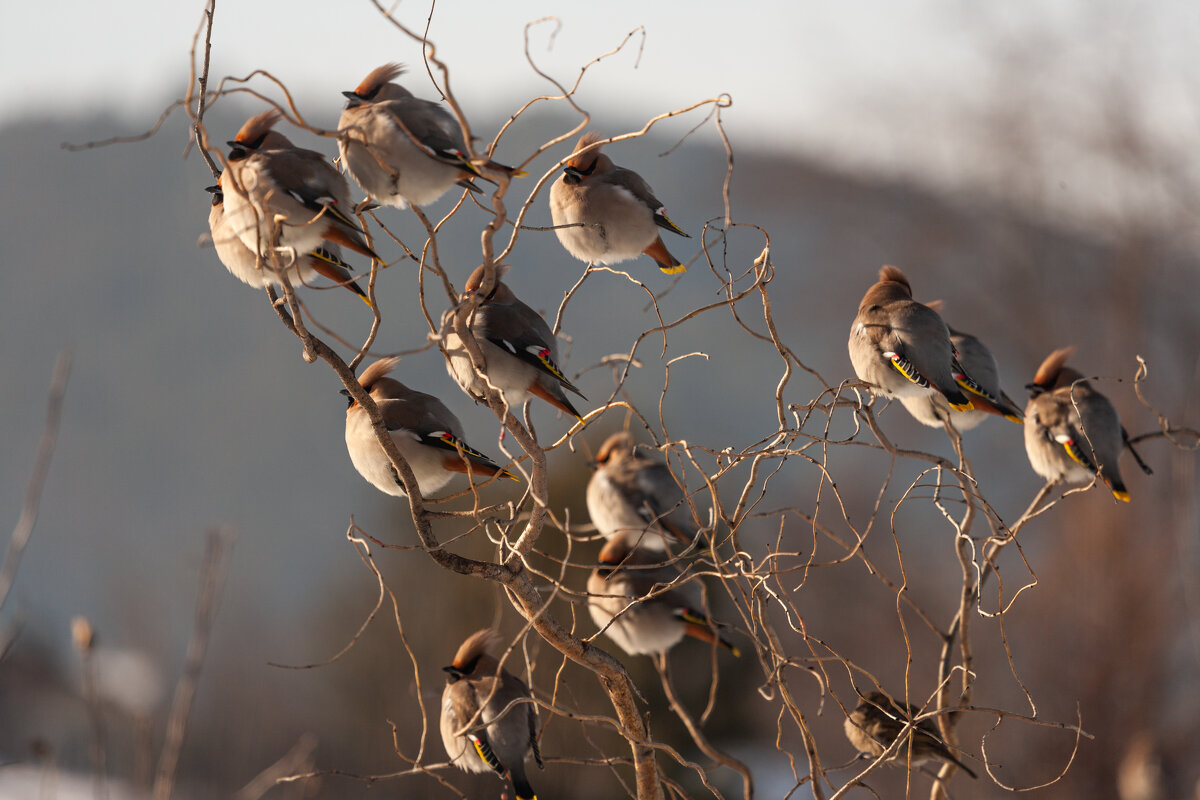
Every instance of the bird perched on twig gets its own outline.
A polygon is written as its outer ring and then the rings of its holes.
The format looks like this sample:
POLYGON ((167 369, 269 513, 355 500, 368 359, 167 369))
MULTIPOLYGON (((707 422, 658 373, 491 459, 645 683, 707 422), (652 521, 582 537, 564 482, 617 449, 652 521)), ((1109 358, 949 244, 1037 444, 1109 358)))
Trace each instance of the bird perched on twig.
MULTIPOLYGON (((343 166, 371 199, 378 203, 403 208, 409 203, 420 206, 434 202, 455 184, 475 192, 481 192, 471 181, 476 177, 495 183, 470 162, 460 123, 438 103, 418 98, 393 80, 406 71, 402 64, 389 63, 372 70, 353 91, 342 92, 348 101, 339 120, 339 150, 343 166)), ((519 176, 525 173, 489 160, 481 165, 488 170, 519 176)))
POLYGON ((675 564, 662 562, 663 553, 634 546, 627 534, 611 538, 601 550, 597 567, 592 571, 587 584, 589 612, 597 627, 629 654, 652 654, 668 650, 687 636, 718 645, 740 656, 738 648, 714 631, 720 624, 712 621, 703 611, 703 600, 699 588, 691 583, 677 583, 683 574, 675 564))
POLYGON ((949 406, 957 411, 969 411, 973 406, 955 379, 954 350, 946 324, 934 310, 912 299, 911 287, 903 272, 894 266, 883 266, 879 273, 879 281, 869 289, 861 302, 852 326, 848 344, 850 357, 857 376, 888 396, 923 398, 933 392, 942 394, 949 406))
POLYGON ((596 144, 602 140, 597 133, 587 133, 580 139, 561 176, 551 186, 549 201, 553 223, 559 227, 555 231, 564 248, 573 256, 590 264, 613 264, 632 259, 643 253, 653 259, 664 273, 672 274, 686 272, 686 267, 668 252, 659 234, 659 228, 691 238, 668 218, 665 208, 642 177, 633 171, 616 165, 596 144))
POLYGON ((352 216, 348 184, 325 157, 318 152, 297 147, 274 127, 282 116, 277 109, 269 109, 249 119, 228 144, 232 147, 227 167, 220 177, 226 223, 251 251, 280 260, 286 266, 332 242, 377 260, 381 260, 365 240, 365 231, 352 216))
MULTIPOLYGON (((416 477, 421 494, 426 497, 442 488, 456 474, 490 477, 498 474, 513 480, 517 478, 465 443, 460 422, 438 398, 409 388, 399 381, 387 376, 399 362, 399 357, 381 359, 365 369, 358 381, 377 405, 393 441, 416 477)), ((370 483, 384 493, 395 496, 406 496, 398 475, 380 444, 366 410, 350 397, 346 418, 346 441, 348 452, 357 471, 370 483)))
MULTIPOLYGON (((559 368, 555 336, 543 318, 515 295, 500 278, 508 271, 507 265, 497 265, 494 285, 467 323, 481 349, 486 365, 487 380, 500 391, 514 416, 525 401, 532 397, 537 397, 586 424, 566 395, 564 389, 586 399, 559 368)), ((454 308, 443 314, 441 333, 442 344, 446 351, 448 372, 466 393, 477 399, 483 396, 485 384, 476 373, 464 344, 454 329, 454 308)), ((485 275, 485 267, 481 265, 467 279, 462 296, 464 301, 478 293, 485 275)))
MULTIPOLYGON (((1002 416, 1018 424, 1023 424, 1023 412, 1000 387, 997 363, 989 349, 976 337, 948 326, 951 343, 955 353, 953 375, 958 385, 971 400, 972 410, 951 415, 944 396, 936 392, 920 397, 905 395, 898 398, 911 415, 924 425, 941 428, 947 419, 960 432, 975 428, 990 414, 1002 416)), ((941 301, 931 301, 927 306, 937 312, 941 311, 941 301)))
POLYGON ((1119 501, 1130 502, 1130 496, 1121 477, 1118 462, 1123 447, 1128 448, 1143 471, 1149 475, 1153 472, 1134 449, 1114 407, 1107 397, 1095 390, 1080 372, 1064 365, 1076 348, 1068 347, 1053 351, 1038 368, 1033 382, 1027 386, 1032 394, 1025 412, 1025 441, 1027 453, 1034 471, 1049 481, 1076 484, 1090 482, 1097 474, 1119 501))
MULTIPOLYGON (((248 285, 259 288, 272 284, 281 285, 281 278, 270 258, 260 259, 233 231, 225 216, 223 190, 217 185, 206 188, 213 194, 209 218, 211 239, 218 257, 230 273, 248 285)), ((355 293, 371 306, 369 297, 354 280, 349 266, 342 260, 340 247, 332 243, 325 243, 321 248, 302 257, 284 271, 289 282, 294 285, 310 283, 317 275, 325 277, 355 293)))
POLYGON ((697 528, 683 491, 667 465, 639 452, 629 432, 619 432, 607 438, 597 453, 595 461, 598 468, 589 481, 586 496, 588 512, 599 533, 609 539, 623 535, 646 549, 667 550, 667 536, 687 546, 696 538, 697 528))
POLYGON ((511 781, 517 800, 536 800, 536 796, 528 781, 523 761, 531 753, 539 768, 544 768, 537 741, 537 712, 525 683, 502 667, 492 653, 500 638, 496 631, 485 629, 477 632, 463 642, 450 665, 443 668, 448 674, 446 687, 443 692, 440 728, 443 743, 452 763, 464 771, 485 773, 492 770, 511 781))
MULTIPOLYGON (((856 750, 878 758, 896 739, 919 711, 915 706, 894 701, 881 692, 869 692, 844 722, 844 733, 856 750)), ((973 778, 978 776, 953 754, 940 739, 936 725, 932 719, 923 719, 910 729, 911 739, 899 745, 889 758, 889 762, 917 766, 929 762, 947 762, 955 764, 973 778)))

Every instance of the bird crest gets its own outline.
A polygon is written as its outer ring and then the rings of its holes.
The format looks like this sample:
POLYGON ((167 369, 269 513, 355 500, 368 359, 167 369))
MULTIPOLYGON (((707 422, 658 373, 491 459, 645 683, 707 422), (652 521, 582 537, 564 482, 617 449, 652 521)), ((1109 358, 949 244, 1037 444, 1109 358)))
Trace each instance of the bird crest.
POLYGON ((464 641, 456 653, 451 665, 456 669, 465 670, 483 655, 492 652, 499 644, 501 640, 500 634, 492 629, 481 629, 473 634, 464 641))
MULTIPOLYGON (((467 280, 463 290, 464 295, 478 290, 483 280, 486 270, 485 266, 481 265, 474 270, 467 280)), ((510 268, 508 264, 495 264, 496 283, 497 287, 502 278, 508 273, 510 268)))
MULTIPOLYGON (((586 173, 590 171, 592 165, 599 156, 601 148, 597 147, 582 155, 574 155, 566 161, 568 166, 586 173)), ((574 153, 578 153, 585 148, 602 140, 602 136, 596 132, 588 132, 583 135, 576 145, 574 153)))
POLYGON ((381 87, 404 73, 407 69, 403 64, 395 62, 382 65, 371 71, 356 88, 354 93, 361 98, 369 99, 378 92, 381 87))
POLYGON ((632 452, 634 448, 633 437, 626 431, 622 431, 609 436, 601 446, 594 459, 597 464, 605 464, 619 452, 627 451, 632 452))
POLYGON ((1046 389, 1053 387, 1059 380, 1060 375, 1063 371, 1066 362, 1075 351, 1074 345, 1055 350, 1043 361, 1035 374, 1033 384, 1046 389))
POLYGON ((281 119, 282 115, 278 109, 272 108, 251 117, 241 128, 233 141, 240 145, 253 149, 271 132, 275 124, 281 119))
POLYGON ((890 265, 884 265, 879 272, 879 282, 893 282, 901 284, 907 291, 910 297, 912 294, 911 285, 903 272, 897 267, 890 265))
POLYGON ((394 356, 376 361, 366 368, 358 380, 360 384, 369 392, 374 384, 380 379, 387 375, 397 367, 401 359, 400 357, 394 356))

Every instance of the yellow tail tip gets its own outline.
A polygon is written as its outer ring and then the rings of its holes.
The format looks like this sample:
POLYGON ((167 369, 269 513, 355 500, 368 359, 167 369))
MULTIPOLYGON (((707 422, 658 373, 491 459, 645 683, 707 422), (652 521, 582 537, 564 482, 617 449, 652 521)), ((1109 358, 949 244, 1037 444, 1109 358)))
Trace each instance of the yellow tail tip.
POLYGON ((1131 496, 1127 491, 1119 490, 1112 490, 1113 496, 1120 501, 1127 503, 1131 501, 1131 496))
POLYGON ((506 470, 502 470, 500 473, 501 476, 517 482, 521 481, 520 477, 506 470))
POLYGON ((514 169, 512 172, 512 177, 525 177, 529 174, 526 170, 514 169))
POLYGON ((740 649, 735 646, 730 645, 729 648, 730 651, 734 657, 741 657, 741 653, 740 649))
POLYGON ((371 301, 369 297, 365 295, 359 295, 363 302, 368 305, 368 307, 374 310, 374 305, 371 301))
POLYGON ((1010 414, 1006 414, 1004 418, 1019 425, 1024 425, 1024 420, 1021 418, 1010 414))
POLYGON ((687 270, 687 266, 680 264, 676 266, 670 267, 659 266, 660 270, 665 274, 672 275, 685 273, 687 270))

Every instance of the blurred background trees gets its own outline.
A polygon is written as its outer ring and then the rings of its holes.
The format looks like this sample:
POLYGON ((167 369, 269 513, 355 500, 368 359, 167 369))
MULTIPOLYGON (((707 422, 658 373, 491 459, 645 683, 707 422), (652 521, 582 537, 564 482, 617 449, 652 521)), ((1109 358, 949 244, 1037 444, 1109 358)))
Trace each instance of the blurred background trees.
MULTIPOLYGON (((7 250, 0 350, 12 376, 3 398, 0 492, 15 517, 37 440, 54 353, 69 343, 76 360, 41 522, 3 612, 9 646, 0 662, 0 792, 69 796, 72 774, 88 775, 94 736, 67 622, 78 612, 92 620, 100 645, 137 649, 169 687, 182 666, 207 525, 227 521, 240 531, 180 765, 179 796, 231 795, 310 735, 316 752, 289 765, 375 776, 406 768, 393 749, 415 756, 421 731, 418 692, 434 725, 443 666, 465 634, 494 622, 514 636, 521 622, 496 586, 441 571, 420 551, 373 550, 421 670, 418 688, 389 603, 342 659, 311 670, 277 668, 323 662, 343 648, 376 602, 379 588, 344 535, 351 521, 389 545, 416 546, 406 505, 381 496, 355 475, 343 450, 340 386, 324 366, 307 367, 260 294, 241 288, 195 240, 203 230, 211 179, 198 158, 179 159, 190 132, 177 113, 152 139, 73 154, 57 147, 141 128, 141 119, 41 117, 10 123, 0 136, 0 158, 15 192, 0 223, 7 250)), ((1144 357, 1146 399, 1175 423, 1196 426, 1199 335, 1194 98, 1167 103, 1139 82, 1144 59, 1168 58, 1133 14, 1075 9, 1022 28, 998 13, 965 15, 961 35, 991 58, 988 76, 965 97, 924 96, 919 85, 861 99, 881 120, 847 135, 839 153, 804 156, 733 141, 732 219, 767 231, 774 272, 768 288, 780 340, 820 376, 794 374, 783 399, 802 406, 852 375, 844 347, 849 318, 882 262, 905 268, 920 300, 943 299, 946 320, 985 339, 1014 398, 1049 349, 1077 343, 1076 365, 1114 401, 1132 435, 1158 429, 1129 382, 1144 357), (1071 55, 1084 47, 1106 53, 1086 72, 1071 55)), ((1118 507, 1103 490, 1073 495, 1028 525, 1000 562, 1006 598, 1037 576, 1003 618, 973 615, 974 705, 1029 715, 1023 684, 1043 720, 1079 724, 1089 733, 1063 779, 1035 793, 1043 797, 1193 798, 1200 724, 1196 453, 1155 439, 1141 447, 1156 475, 1127 470, 1133 503, 1118 507)), ((889 691, 922 702, 935 688, 940 641, 905 605, 909 598, 943 627, 953 615, 962 581, 951 529, 929 501, 933 476, 900 502, 926 463, 836 446, 818 457, 836 483, 846 520, 820 470, 802 455, 766 461, 757 513, 738 528, 742 546, 757 563, 773 548, 788 553, 775 585, 797 613, 767 612, 789 655, 788 682, 823 760, 826 797, 862 769, 841 734, 843 712, 808 671, 833 654, 876 675, 889 691), (881 506, 862 550, 895 585, 907 581, 904 600, 835 541, 850 542, 881 506)), ((696 351, 707 354, 674 363, 662 405, 670 439, 687 442, 709 475, 726 446, 738 451, 778 432, 774 395, 784 362, 721 309, 697 318, 641 347, 625 391, 646 418, 656 421, 668 360, 696 351)), ((712 665, 702 646, 687 642, 672 654, 673 676, 686 707, 700 715, 718 678, 708 738, 752 767, 758 797, 785 797, 809 771, 795 726, 777 723, 779 705, 753 652, 712 665)), ((722 216, 727 157, 711 124, 672 149, 700 119, 686 116, 608 151, 649 178, 677 221, 692 233, 722 216)), ((657 323, 642 291, 621 277, 599 272, 567 306, 564 362, 595 407, 613 390, 613 369, 599 365, 657 323)), ((1022 788, 1055 779, 1075 745, 1070 732, 966 712, 957 739, 979 773, 982 739, 998 779, 1022 788)), ((547 771, 533 775, 540 797, 612 797, 622 790, 609 770, 553 760, 629 756, 619 737, 542 712, 547 771)), ((964 441, 983 496, 1007 523, 1015 520, 1039 488, 1014 425, 991 420, 964 441)), ((623 265, 655 291, 665 320, 721 300, 723 269, 742 276, 764 247, 759 231, 735 226, 714 253, 715 273, 701 260, 671 285, 648 262, 623 265)), ((509 285, 550 318, 581 270, 547 231, 520 236, 509 285)), ((130 710, 110 701, 104 711, 111 797, 140 782, 146 750, 162 746, 169 691, 148 715, 149 749, 130 710)), ((550 455, 554 514, 583 524, 587 457, 626 417, 616 408, 550 455)), ((524 646, 539 695, 581 714, 612 715, 593 677, 530 636, 524 646)), ((378 276, 385 321, 377 352, 414 349, 428 332, 412 296, 416 265, 401 260, 378 276)), ((449 383, 436 350, 405 357, 405 381, 442 396, 485 450, 496 421, 449 383)), ((415 796, 453 796, 431 777, 404 778, 372 787, 352 778, 331 776, 274 787, 268 796, 353 797, 386 791, 415 796)), ((708 767, 664 701, 651 660, 618 655, 644 694, 653 737, 708 767)), ((441 260, 458 286, 479 261, 478 232, 487 214, 468 205, 438 237, 441 260)), ((509 164, 578 121, 560 102, 527 112, 500 143, 509 164)), ((351 342, 361 341, 371 320, 348 294, 305 292, 314 316, 351 342)), ((920 427, 896 405, 880 412, 880 427, 897 446, 955 458, 945 434, 920 427)), ((487 138, 532 93, 550 90, 531 75, 492 116, 466 107, 474 128, 487 138)), ((222 142, 258 105, 216 107, 204 124, 222 142)), ((578 594, 599 546, 574 542, 564 584, 578 594)), ((585 637, 594 632, 578 596, 565 594, 550 609, 585 637)), ((378 216, 416 252, 426 239, 414 216, 383 211, 378 216)), ((593 126, 610 135, 639 129, 646 120, 596 106, 593 126)), ((547 526, 533 563, 548 571, 569 547, 563 534, 547 526)), ((905 796, 905 771, 881 768, 865 780, 880 797, 905 796)), ((990 798, 1009 794, 986 778, 954 778, 952 796, 990 798)), ((494 777, 439 773, 469 797, 500 791, 494 777)), ((824 667, 837 697, 852 707, 861 675, 824 667)), ((694 796, 706 795, 695 775, 663 755, 659 767, 694 796)), ((534 410, 543 445, 566 429, 566 420, 534 410)), ((465 555, 490 559, 495 549, 477 533, 454 544, 465 555)), ((743 467, 721 480, 718 496, 732 504, 749 475, 743 467)), ((725 796, 741 796, 737 774, 716 768, 710 778, 725 796)), ((712 589, 718 618, 737 621, 736 598, 712 589)), ((332 128, 341 100, 333 94, 309 114, 332 128)), ((534 180, 568 152, 566 143, 528 167, 534 180)), ((850 411, 840 410, 828 438, 850 435, 850 411)), ((549 225, 543 192, 526 224, 549 225)), ((762 308, 747 303, 742 319, 761 332, 762 308)), ((529 178, 513 184, 510 212, 533 186, 529 178)), ((426 740, 425 763, 443 760, 437 738, 426 740)), ((911 793, 926 795, 931 778, 914 773, 911 793)), ((333 153, 333 143, 307 136, 302 144, 333 153)), ((513 495, 495 486, 483 496, 498 503, 513 495)), ((684 469, 691 490, 704 486, 696 469, 684 469)))

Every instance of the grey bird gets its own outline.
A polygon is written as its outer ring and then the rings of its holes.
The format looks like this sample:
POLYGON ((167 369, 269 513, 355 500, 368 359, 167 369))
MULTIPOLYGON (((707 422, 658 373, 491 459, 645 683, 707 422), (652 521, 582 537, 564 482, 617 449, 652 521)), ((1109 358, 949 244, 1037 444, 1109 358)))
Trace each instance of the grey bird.
POLYGON ((690 544, 697 536, 697 528, 683 491, 667 465, 639 452, 629 432, 618 432, 607 438, 597 453, 595 462, 598 467, 589 481, 586 494, 588 512, 599 533, 605 537, 626 536, 643 548, 666 550, 668 537, 683 544, 690 544))
MULTIPOLYGON (((271 259, 259 259, 233 231, 225 216, 224 197, 220 185, 206 187, 212 194, 209 222, 211 238, 218 257, 230 273, 245 283, 256 288, 262 288, 270 284, 280 285, 282 281, 271 259)), ((349 266, 341 259, 341 250, 336 244, 326 243, 323 247, 299 259, 283 272, 293 286, 301 284, 307 285, 317 276, 323 276, 355 293, 371 306, 371 300, 354 279, 349 266)))
POLYGON ((942 394, 950 407, 958 412, 972 409, 971 400, 964 394, 955 378, 954 350, 946 324, 935 311, 913 299, 910 284, 902 271, 893 266, 884 266, 879 273, 879 280, 864 296, 852 325, 848 345, 850 358, 857 376, 887 396, 923 398, 934 392, 942 394))
MULTIPOLYGON (((898 702, 877 691, 869 692, 844 722, 844 731, 848 740, 860 752, 877 758, 893 743, 912 719, 920 713, 915 706, 898 702)), ((889 758, 889 763, 918 765, 930 762, 949 762, 960 768, 973 778, 978 776, 954 755, 940 739, 937 727, 932 719, 924 719, 916 724, 910 734, 915 733, 912 739, 899 745, 889 758)))
MULTIPOLYGON (((358 381, 377 405, 393 441, 416 477, 421 495, 427 497, 442 488, 458 473, 483 478, 499 475, 513 480, 517 478, 465 443, 460 422, 438 398, 409 388, 399 381, 386 376, 399 364, 399 358, 393 357, 377 361, 364 370, 358 381)), ((346 444, 352 462, 359 473, 371 484, 386 494, 402 497, 406 496, 398 475, 377 439, 366 410, 350 397, 346 418, 346 444)))
MULTIPOLYGON (((922 397, 907 395, 898 398, 914 418, 928 426, 941 428, 947 419, 960 432, 976 428, 989 414, 1002 416, 1020 425, 1024 422, 1022 411, 1000 387, 997 363, 993 355, 983 343, 974 336, 948 326, 951 342, 956 354, 953 369, 953 375, 958 385, 971 400, 972 410, 961 413, 950 414, 949 405, 941 393, 930 393, 922 397)), ((941 311, 941 301, 932 301, 926 305, 937 312, 941 311)))
MULTIPOLYGON (((410 203, 420 206, 434 202, 456 184, 475 192, 481 191, 470 180, 476 177, 492 182, 469 159, 461 127, 456 119, 439 104, 415 97, 410 91, 393 81, 406 70, 402 64, 388 63, 375 69, 352 91, 342 92, 348 102, 339 119, 339 149, 343 166, 371 199, 378 203, 403 208, 410 203)), ((489 160, 482 165, 486 169, 520 177, 525 173, 489 160)))
POLYGON ((662 551, 650 551, 633 545, 628 535, 618 535, 608 541, 600 552, 597 567, 592 571, 587 584, 589 613, 597 626, 624 651, 632 655, 664 652, 688 636, 729 649, 735 656, 741 655, 738 648, 713 631, 720 624, 712 622, 703 611, 701 591, 693 582, 675 584, 683 574, 674 563, 664 563, 662 551))
POLYGON ((590 264, 613 264, 632 259, 643 253, 653 259, 664 273, 673 274, 685 272, 687 268, 667 251, 658 231, 664 229, 685 237, 691 237, 669 219, 663 206, 644 179, 634 171, 618 166, 598 147, 580 152, 603 139, 597 133, 587 133, 580 139, 561 176, 551 186, 549 201, 554 226, 562 226, 555 231, 564 248, 574 257, 590 264))
MULTIPOLYGON (((537 397, 586 424, 563 390, 567 390, 587 400, 559 368, 556 341, 551 329, 540 315, 518 298, 500 278, 508 269, 507 265, 496 265, 496 283, 467 322, 485 359, 488 381, 501 392, 514 416, 529 397, 537 397)), ((453 308, 443 316, 441 336, 448 357, 447 370, 463 390, 476 399, 483 395, 484 383, 474 372, 468 352, 453 327, 453 308)), ((468 277, 462 297, 465 301, 478 292, 486 269, 481 265, 468 277)))
POLYGON ((1104 395, 1094 389, 1081 373, 1064 365, 1076 348, 1068 347, 1053 351, 1038 368, 1033 382, 1027 386, 1032 394, 1025 411, 1025 441, 1027 453, 1034 471, 1048 481, 1072 484, 1089 483, 1097 474, 1118 500, 1128 503, 1131 499, 1121 477, 1118 461, 1123 447, 1127 447, 1146 474, 1153 473, 1134 449, 1113 405, 1104 395))
POLYGON ((440 729, 443 743, 452 763, 464 771, 485 773, 491 771, 511 780, 517 800, 536 800, 536 796, 528 781, 524 761, 531 754, 540 769, 544 767, 537 741, 537 713, 528 688, 519 678, 500 666, 493 652, 500 638, 497 632, 485 628, 473 634, 463 642, 450 665, 443 668, 448 675, 442 698, 440 729))
POLYGON ((353 217, 348 185, 326 157, 315 151, 297 147, 274 127, 281 117, 279 110, 269 109, 249 119, 229 143, 232 149, 227 159, 228 165, 220 177, 226 223, 252 252, 279 259, 286 266, 332 242, 376 260, 381 260, 364 238, 365 231, 353 217))

